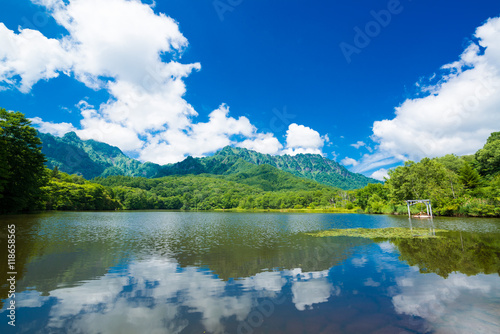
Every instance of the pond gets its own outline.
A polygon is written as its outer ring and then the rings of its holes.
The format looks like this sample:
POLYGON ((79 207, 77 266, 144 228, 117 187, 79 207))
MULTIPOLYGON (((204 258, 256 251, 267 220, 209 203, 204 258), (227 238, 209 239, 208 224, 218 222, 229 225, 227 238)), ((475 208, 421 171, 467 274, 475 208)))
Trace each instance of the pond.
POLYGON ((408 217, 351 214, 216 213, 143 211, 139 212, 55 212, 32 215, 1 216, 0 248, 1 286, 0 333, 305 333, 500 333, 500 219, 440 218, 412 221, 413 227, 440 228, 453 231, 446 238, 375 242, 370 239, 351 237, 313 237, 304 233, 334 228, 409 227, 408 217), (7 225, 15 225, 15 297, 9 298, 8 270, 7 225), (10 300, 15 300, 15 328, 8 324, 10 300))

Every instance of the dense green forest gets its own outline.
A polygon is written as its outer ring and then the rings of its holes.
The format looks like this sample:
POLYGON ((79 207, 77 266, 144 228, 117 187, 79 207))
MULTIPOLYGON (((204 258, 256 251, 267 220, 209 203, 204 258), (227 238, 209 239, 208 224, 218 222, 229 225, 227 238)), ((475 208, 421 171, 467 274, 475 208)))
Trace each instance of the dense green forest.
POLYGON ((194 175, 171 176, 152 179, 140 177, 118 176, 100 177, 88 182, 82 176, 71 175, 55 170, 46 169, 47 184, 42 189, 42 195, 36 207, 43 210, 104 210, 127 209, 131 210, 152 209, 183 210, 252 209, 308 209, 320 208, 327 209, 354 208, 352 193, 321 185, 317 183, 297 178, 290 174, 272 169, 264 164, 249 172, 230 176, 194 175))
MULTIPOLYGON (((219 176, 207 175, 195 175, 172 176, 154 179, 138 178, 119 176, 95 179, 94 181, 111 189, 115 199, 122 203, 124 208, 131 209, 171 209, 194 210, 234 209, 297 209, 321 207, 326 209, 332 207, 353 209, 353 204, 346 200, 347 192, 313 183, 303 185, 298 178, 296 185, 289 182, 289 178, 270 180, 257 174, 259 169, 244 180, 249 184, 232 181, 219 176), (261 184, 256 180, 262 180, 261 184)), ((258 168, 265 169, 265 164, 258 168)))
MULTIPOLYGON (((474 155, 461 157, 452 155, 431 159, 425 158, 418 162, 407 161, 404 165, 391 170, 385 184, 373 183, 360 189, 346 191, 286 172, 261 161, 253 163, 246 160, 266 158, 241 149, 223 149, 215 158, 202 160, 190 158, 162 172, 172 174, 177 168, 180 175, 172 175, 154 178, 150 178, 151 169, 159 165, 137 165, 121 156, 122 152, 105 144, 105 150, 113 150, 112 154, 131 175, 113 175, 113 165, 105 169, 84 159, 82 163, 88 163, 90 168, 96 168, 99 176, 89 180, 79 175, 70 175, 59 170, 57 163, 50 169, 43 167, 47 161, 42 151, 42 142, 23 114, 0 110, 0 213, 40 210, 111 210, 122 209, 215 210, 281 210, 285 209, 306 210, 346 210, 353 212, 407 214, 406 199, 431 199, 435 215, 492 216, 500 216, 500 132, 492 133, 484 147, 474 155), (146 177, 133 176, 138 167, 146 177), (215 173, 200 173, 207 169, 215 173)), ((102 143, 87 141, 82 144, 77 137, 70 135, 64 140, 79 142, 81 152, 96 155, 102 143)), ((59 141, 49 144, 63 149, 71 147, 59 141)), ((103 154, 100 159, 114 160, 103 154)), ((411 207, 414 213, 419 211, 419 207, 411 207)))
POLYGON ((85 180, 82 176, 70 175, 58 171, 57 167, 53 170, 46 169, 46 173, 49 181, 42 189, 41 201, 39 205, 40 209, 45 210, 112 210, 122 208, 120 202, 115 199, 113 193, 110 189, 98 184, 85 180))

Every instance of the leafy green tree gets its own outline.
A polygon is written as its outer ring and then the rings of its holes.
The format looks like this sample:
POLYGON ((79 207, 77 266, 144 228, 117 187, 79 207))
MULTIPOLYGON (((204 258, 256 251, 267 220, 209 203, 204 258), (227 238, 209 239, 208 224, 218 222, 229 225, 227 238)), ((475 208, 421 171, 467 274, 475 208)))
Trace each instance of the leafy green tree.
MULTIPOLYGON (((111 192, 103 186, 87 181, 80 183, 72 182, 75 180, 79 181, 81 177, 74 177, 62 172, 58 172, 57 177, 51 177, 47 186, 43 187, 45 208, 49 210, 112 210, 122 207, 119 203, 111 197, 111 192)), ((53 174, 53 171, 48 170, 47 174, 53 174)))
POLYGON ((30 122, 21 112, 9 112, 4 109, 0 109, 0 155, 1 159, 0 168, 1 177, 0 186, 2 201, 0 201, 0 213, 15 212, 37 208, 41 203, 41 198, 42 192, 40 188, 46 184, 47 180, 44 164, 45 158, 41 151, 41 140, 37 137, 37 132, 34 128, 30 126, 30 122))
POLYGON ((466 162, 460 170, 460 175, 459 173, 460 180, 464 185, 466 189, 473 189, 480 185, 481 181, 481 178, 479 174, 470 164, 466 162))
POLYGON ((434 203, 446 198, 455 198, 460 194, 461 190, 460 183, 456 174, 446 168, 442 164, 428 158, 424 158, 418 163, 411 161, 405 162, 405 165, 389 171, 390 178, 386 183, 393 200, 400 201, 414 199, 432 199, 434 203))
POLYGON ((59 178, 59 170, 57 166, 55 166, 51 172, 50 175, 51 178, 59 178))
POLYGON ((485 176, 488 175, 493 175, 500 172, 500 132, 495 132, 491 134, 483 148, 476 152, 475 157, 477 161, 480 174, 485 176))
POLYGON ((454 154, 448 154, 442 157, 436 158, 434 160, 442 164, 448 169, 458 174, 463 166, 464 165, 464 161, 463 157, 459 157, 454 154))
POLYGON ((7 142, 3 135, 4 130, 0 126, 0 199, 3 198, 4 194, 3 194, 6 184, 7 184, 11 174, 7 163, 7 142))
POLYGON ((357 205, 361 207, 364 211, 367 208, 369 199, 375 194, 377 194, 380 199, 387 200, 387 191, 382 184, 368 184, 367 186, 361 189, 356 190, 356 201, 357 205))
POLYGON ((124 203, 127 209, 136 210, 149 209, 147 201, 146 192, 147 191, 142 190, 138 190, 138 191, 131 192, 126 195, 124 203))

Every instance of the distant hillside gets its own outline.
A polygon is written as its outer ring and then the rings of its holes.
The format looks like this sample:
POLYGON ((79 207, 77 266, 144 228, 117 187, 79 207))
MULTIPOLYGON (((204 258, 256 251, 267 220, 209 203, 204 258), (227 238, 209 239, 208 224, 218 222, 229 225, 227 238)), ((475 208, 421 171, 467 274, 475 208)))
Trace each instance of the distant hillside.
POLYGON ((242 148, 236 148, 228 146, 210 157, 202 158, 195 158, 189 157, 183 161, 172 165, 163 166, 158 176, 193 174, 200 174, 205 173, 223 175, 228 175, 247 171, 255 165, 262 165, 266 164, 299 177, 310 179, 322 184, 340 188, 345 190, 361 188, 370 183, 382 183, 379 181, 360 174, 350 172, 343 166, 336 162, 323 157, 317 154, 298 154, 294 156, 287 155, 279 156, 273 156, 256 152, 242 148))
MULTIPOLYGON (((118 148, 104 143, 91 140, 81 140, 73 131, 60 138, 47 134, 39 133, 43 146, 42 151, 47 157, 47 167, 52 168, 57 166, 59 170, 71 174, 78 174, 88 179, 113 175, 140 176, 149 178, 173 175, 204 174, 219 175, 228 180, 251 185, 257 185, 264 190, 275 189, 286 189, 286 182, 299 182, 297 178, 290 179, 290 173, 297 177, 308 179, 322 184, 347 190, 365 187, 369 183, 381 183, 378 181, 349 171, 339 163, 314 154, 299 154, 295 156, 272 156, 241 148, 226 147, 212 156, 203 158, 188 157, 183 161, 173 164, 161 166, 150 162, 143 163, 128 157, 118 148)), ((310 181, 303 180, 300 186, 304 189, 311 189, 315 187, 310 181)))
POLYGON ((61 138, 53 136, 49 134, 39 133, 43 145, 42 152, 46 155, 47 161, 47 166, 52 169, 57 166, 59 170, 71 174, 77 174, 89 179, 100 176, 119 175, 133 176, 154 177, 160 169, 160 165, 152 163, 142 163, 134 159, 129 158, 118 148, 104 143, 91 140, 81 140, 73 131, 65 135, 61 138))
POLYGON ((262 165, 250 165, 250 168, 236 173, 222 176, 221 177, 229 181, 246 184, 252 186, 258 187, 265 191, 282 191, 291 190, 295 191, 304 190, 318 190, 329 187, 307 179, 293 175, 290 173, 282 171, 272 166, 266 164, 262 165))

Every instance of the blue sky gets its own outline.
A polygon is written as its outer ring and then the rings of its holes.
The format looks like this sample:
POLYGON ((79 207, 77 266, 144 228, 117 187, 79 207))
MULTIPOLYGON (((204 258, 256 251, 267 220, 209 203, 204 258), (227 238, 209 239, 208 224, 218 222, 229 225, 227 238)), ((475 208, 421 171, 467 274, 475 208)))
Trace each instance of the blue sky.
POLYGON ((499 131, 500 117, 500 3, 494 0, 469 2, 412 0, 391 1, 247 1, 231 0, 190 2, 178 0, 161 1, 87 0, 5 0, 0 6, 0 107, 25 113, 41 131, 61 135, 73 129, 83 139, 95 139, 115 145, 134 158, 162 163, 178 162, 188 155, 205 156, 229 144, 274 154, 319 153, 343 163, 351 170, 380 178, 388 168, 401 164, 406 159, 418 160, 425 156, 439 156, 447 153, 470 154, 479 149, 492 131, 499 131))

